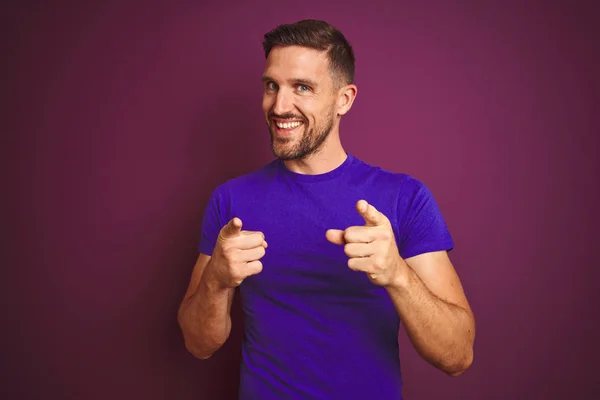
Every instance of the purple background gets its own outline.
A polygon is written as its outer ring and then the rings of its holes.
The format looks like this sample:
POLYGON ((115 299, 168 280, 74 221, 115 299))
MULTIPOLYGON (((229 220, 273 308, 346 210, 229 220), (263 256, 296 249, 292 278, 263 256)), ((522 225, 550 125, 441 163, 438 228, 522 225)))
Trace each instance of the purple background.
POLYGON ((238 303, 234 309, 234 331, 226 346, 208 361, 197 360, 187 353, 175 319, 195 259, 202 212, 212 188, 223 180, 258 168, 272 158, 261 111, 262 35, 277 24, 307 18, 324 19, 339 27, 353 44, 357 57, 358 99, 340 127, 343 143, 356 157, 392 170, 410 173, 426 182, 439 202, 457 245, 452 255, 477 318, 476 358, 470 370, 459 378, 449 378, 421 360, 400 332, 406 399, 599 399, 598 257, 599 197, 599 103, 598 7, 591 2, 495 2, 420 2, 305 1, 218 2, 210 6, 191 1, 134 2, 135 1, 53 2, 3 7, 3 114, 2 165, 5 196, 1 303, 3 320, 1 398, 6 399, 235 399, 242 325, 238 303))

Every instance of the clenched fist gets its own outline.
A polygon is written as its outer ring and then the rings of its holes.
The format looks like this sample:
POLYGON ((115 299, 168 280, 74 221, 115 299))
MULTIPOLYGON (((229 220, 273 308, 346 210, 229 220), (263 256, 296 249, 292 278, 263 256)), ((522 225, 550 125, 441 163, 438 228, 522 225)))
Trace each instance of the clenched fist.
POLYGON ((365 272, 369 278, 375 285, 388 286, 393 284, 401 271, 402 263, 390 221, 386 216, 364 200, 359 200, 356 206, 358 212, 365 220, 365 226, 351 226, 344 230, 330 229, 326 232, 326 238, 332 243, 344 246, 345 254, 349 257, 348 266, 352 270, 365 272))
POLYGON ((263 232, 249 231, 242 231, 242 221, 238 218, 233 218, 230 222, 221 229, 211 260, 211 272, 213 277, 221 286, 229 288, 234 288, 240 285, 244 279, 249 276, 257 274, 262 271, 262 264, 260 260, 265 254, 267 244, 263 232))

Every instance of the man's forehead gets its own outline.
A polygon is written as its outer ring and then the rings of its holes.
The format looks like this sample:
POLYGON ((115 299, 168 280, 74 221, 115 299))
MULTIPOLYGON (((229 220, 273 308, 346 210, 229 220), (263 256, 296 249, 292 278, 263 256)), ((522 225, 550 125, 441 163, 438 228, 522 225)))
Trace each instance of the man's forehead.
POLYGON ((265 70, 265 75, 271 76, 275 78, 280 77, 280 79, 287 79, 291 76, 299 76, 310 77, 314 79, 318 79, 323 75, 328 73, 328 62, 326 52, 297 46, 287 46, 285 47, 276 47, 271 50, 267 59, 265 70))

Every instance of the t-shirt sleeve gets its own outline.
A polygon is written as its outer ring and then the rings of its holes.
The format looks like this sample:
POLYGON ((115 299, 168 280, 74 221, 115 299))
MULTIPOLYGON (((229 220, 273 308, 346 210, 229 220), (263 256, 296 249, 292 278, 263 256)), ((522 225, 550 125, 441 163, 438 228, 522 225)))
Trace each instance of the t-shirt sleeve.
POLYGON ((413 178, 409 178, 409 182, 404 182, 409 188, 400 195, 398 212, 400 232, 400 253, 403 258, 407 258, 432 251, 451 251, 454 247, 454 243, 440 209, 431 192, 425 184, 413 178))
POLYGON ((212 255, 220 230, 226 223, 224 216, 225 216, 225 208, 224 197, 222 193, 221 187, 217 187, 211 195, 205 209, 203 216, 201 227, 201 233, 197 251, 208 255, 212 255))

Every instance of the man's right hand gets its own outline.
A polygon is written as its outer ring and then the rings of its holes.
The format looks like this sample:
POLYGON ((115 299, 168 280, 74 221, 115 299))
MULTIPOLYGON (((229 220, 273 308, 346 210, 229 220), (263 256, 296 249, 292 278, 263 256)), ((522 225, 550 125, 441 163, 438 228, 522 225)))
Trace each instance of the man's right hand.
POLYGON ((238 218, 234 218, 221 229, 211 260, 207 268, 215 281, 219 286, 227 288, 234 288, 240 285, 246 277, 257 274, 262 271, 262 264, 260 260, 265 254, 267 243, 262 232, 241 230, 242 226, 242 221, 238 218))

